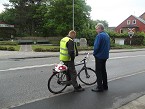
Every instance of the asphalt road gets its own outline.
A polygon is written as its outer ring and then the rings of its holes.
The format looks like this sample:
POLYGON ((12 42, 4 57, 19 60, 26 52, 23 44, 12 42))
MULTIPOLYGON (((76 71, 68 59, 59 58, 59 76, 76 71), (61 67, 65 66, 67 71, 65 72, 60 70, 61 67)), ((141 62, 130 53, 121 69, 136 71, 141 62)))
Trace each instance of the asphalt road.
MULTIPOLYGON (((0 108, 8 108, 12 106, 15 106, 30 102, 35 101, 42 99, 51 97, 56 95, 51 94, 47 89, 47 82, 52 72, 51 71, 55 64, 59 62, 58 57, 52 57, 50 58, 45 58, 25 59, 11 59, 1 60, 0 63, 0 108)), ((134 74, 145 71, 145 66, 144 68, 145 62, 145 51, 140 51, 136 52, 130 52, 116 53, 112 53, 110 54, 110 58, 107 63, 108 79, 112 80, 116 78, 121 77, 128 75, 134 74)), ((94 60, 93 56, 90 56, 90 59, 88 63, 88 66, 94 68, 94 60)), ((83 57, 84 56, 80 56, 76 58, 76 62, 79 62, 83 57)), ((73 91, 73 87, 71 87, 67 89, 66 88, 65 92, 73 91)), ((81 69, 77 66, 77 70, 81 69)))

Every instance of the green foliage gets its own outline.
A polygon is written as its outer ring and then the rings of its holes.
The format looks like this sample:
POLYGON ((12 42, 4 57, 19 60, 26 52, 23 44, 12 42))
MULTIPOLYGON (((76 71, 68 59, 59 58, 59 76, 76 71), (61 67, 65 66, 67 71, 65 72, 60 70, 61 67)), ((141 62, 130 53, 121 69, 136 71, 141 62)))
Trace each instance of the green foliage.
MULTIPOLYGON (((44 46, 40 45, 33 45, 32 48, 35 52, 59 52, 60 48, 59 46, 52 46, 42 45, 44 46)), ((79 45, 78 49, 79 51, 86 50, 91 50, 94 48, 92 46, 84 47, 80 47, 79 45)))
POLYGON ((15 48, 13 47, 8 47, 7 50, 10 51, 15 51, 15 48))
POLYGON ((112 31, 107 31, 108 35, 112 38, 124 38, 129 37, 128 34, 129 33, 119 33, 112 31))
POLYGON ((7 50, 7 47, 1 46, 0 45, 0 50, 7 50))
POLYGON ((18 45, 18 42, 6 41, 0 41, 0 45, 18 45))
POLYGON ((134 36, 139 37, 145 37, 145 33, 143 32, 138 32, 134 34, 134 36))
POLYGON ((111 37, 110 41, 111 47, 115 47, 115 43, 113 39, 111 37))
MULTIPOLYGON (((17 29, 17 34, 21 36, 48 36, 58 36, 56 35, 63 36, 68 34, 68 33, 72 28, 72 1, 70 0, 9 0, 13 8, 7 8, 7 9, 4 13, 0 14, 0 21, 5 21, 3 22, 15 24, 17 29)), ((86 5, 85 1, 83 0, 76 0, 74 5, 75 11, 75 30, 77 31, 81 31, 84 27, 84 25, 88 23, 89 18, 91 9, 90 6, 86 5)))
POLYGON ((4 45, 6 46, 2 45, 2 47, 0 44, 0 50, 11 51, 18 51, 20 47, 14 46, 10 46, 4 45))

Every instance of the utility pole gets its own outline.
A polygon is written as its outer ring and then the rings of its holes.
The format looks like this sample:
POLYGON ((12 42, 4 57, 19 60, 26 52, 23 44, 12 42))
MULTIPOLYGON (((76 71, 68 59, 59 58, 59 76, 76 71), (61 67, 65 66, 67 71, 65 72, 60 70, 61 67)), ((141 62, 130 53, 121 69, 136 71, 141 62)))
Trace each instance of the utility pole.
POLYGON ((73 1, 73 31, 74 29, 74 0, 73 1))

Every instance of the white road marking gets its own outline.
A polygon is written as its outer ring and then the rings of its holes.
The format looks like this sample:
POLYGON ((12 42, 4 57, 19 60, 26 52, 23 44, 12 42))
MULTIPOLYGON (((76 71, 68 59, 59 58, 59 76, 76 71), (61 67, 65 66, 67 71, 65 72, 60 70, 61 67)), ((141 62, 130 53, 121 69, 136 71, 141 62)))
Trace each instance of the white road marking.
POLYGON ((52 66, 57 64, 55 63, 53 64, 47 64, 41 65, 29 66, 21 67, 11 68, 4 70, 0 70, 0 72, 10 71, 21 70, 26 69, 37 68, 44 67, 49 66, 47 67, 52 66))
MULTIPOLYGON (((34 68, 38 68, 43 67, 56 65, 58 63, 53 63, 55 64, 47 64, 41 65, 29 66, 19 67, 6 69, 4 70, 0 70, 0 72, 13 71, 18 70, 29 69, 34 68)), ((134 56, 127 56, 117 57, 109 58, 109 60, 122 59, 130 58, 141 57, 145 57, 145 55, 138 55, 134 56)), ((91 60, 94 61, 96 60, 91 60)), ((80 62, 75 62, 78 63, 80 62)))
MULTIPOLYGON (((145 55, 138 55, 134 56, 129 56, 117 57, 109 58, 109 60, 122 59, 130 58, 141 57, 145 57, 145 55)), ((94 61, 96 60, 91 60, 94 61)))

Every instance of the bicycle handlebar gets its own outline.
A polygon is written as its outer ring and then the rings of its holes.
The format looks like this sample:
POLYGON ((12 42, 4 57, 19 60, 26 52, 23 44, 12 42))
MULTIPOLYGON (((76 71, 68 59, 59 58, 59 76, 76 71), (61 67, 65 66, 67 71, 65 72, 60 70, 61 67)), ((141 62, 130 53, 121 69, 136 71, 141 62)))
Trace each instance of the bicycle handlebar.
POLYGON ((86 61, 89 57, 89 53, 87 53, 87 54, 80 62, 86 61))

